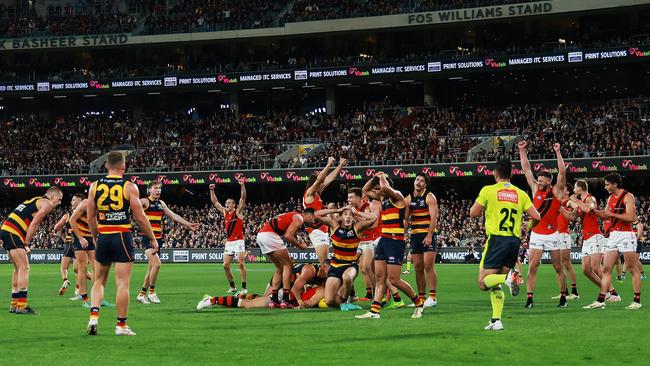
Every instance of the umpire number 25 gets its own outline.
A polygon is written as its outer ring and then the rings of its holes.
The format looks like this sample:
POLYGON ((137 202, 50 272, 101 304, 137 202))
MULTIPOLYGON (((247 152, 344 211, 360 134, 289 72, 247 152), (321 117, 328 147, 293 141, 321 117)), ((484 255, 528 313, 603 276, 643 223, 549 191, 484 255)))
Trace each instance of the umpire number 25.
POLYGON ((508 231, 513 232, 515 224, 515 218, 518 212, 516 209, 511 209, 503 208, 500 212, 503 217, 501 221, 500 220, 499 230, 502 231, 508 231), (509 227, 508 228, 507 224, 510 223, 509 227))

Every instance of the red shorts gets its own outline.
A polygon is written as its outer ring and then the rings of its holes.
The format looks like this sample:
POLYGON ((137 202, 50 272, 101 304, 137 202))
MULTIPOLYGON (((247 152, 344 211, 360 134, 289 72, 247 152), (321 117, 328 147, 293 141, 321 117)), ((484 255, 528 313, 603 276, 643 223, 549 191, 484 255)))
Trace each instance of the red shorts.
POLYGON ((312 287, 302 293, 301 297, 303 301, 306 301, 310 299, 315 295, 317 288, 318 287, 312 287))

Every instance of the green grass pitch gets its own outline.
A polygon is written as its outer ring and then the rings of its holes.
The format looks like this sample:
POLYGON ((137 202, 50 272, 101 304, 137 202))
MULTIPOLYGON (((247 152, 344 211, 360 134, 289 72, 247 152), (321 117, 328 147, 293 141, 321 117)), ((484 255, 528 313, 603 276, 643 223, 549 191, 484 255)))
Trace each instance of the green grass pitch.
MULTIPOLYGON (((383 310, 381 320, 358 320, 353 317, 361 312, 344 312, 332 309, 286 310, 217 308, 197 313, 195 306, 204 293, 223 295, 227 287, 221 266, 217 264, 170 265, 163 265, 157 287, 162 305, 144 305, 134 302, 145 270, 145 265, 135 265, 131 287, 131 303, 128 323, 137 334, 136 338, 113 336, 115 309, 101 310, 99 337, 89 337, 84 333, 89 311, 69 299, 72 289, 64 296, 57 295, 60 282, 57 265, 32 265, 29 302, 41 315, 27 316, 0 313, 0 364, 55 365, 112 365, 131 364, 190 365, 303 364, 307 365, 386 364, 394 365, 473 364, 479 365, 628 364, 647 365, 650 359, 650 316, 646 308, 636 311, 625 310, 632 297, 630 279, 616 285, 623 298, 623 303, 609 304, 606 310, 582 310, 582 306, 594 300, 597 290, 580 274, 577 279, 581 298, 571 302, 569 308, 559 310, 551 297, 557 293, 551 267, 542 265, 534 309, 524 309, 525 288, 517 299, 507 294, 503 322, 506 329, 501 332, 483 331, 491 315, 489 295, 478 290, 476 285, 477 265, 438 265, 439 285, 439 306, 425 311, 424 319, 410 319, 411 309, 383 310)), ((272 270, 272 265, 249 265, 249 291, 262 293, 272 270)), ((4 265, 0 267, 0 283, 9 303, 11 266, 4 265)), ((114 283, 111 278, 107 287, 107 299, 114 302, 114 283)), ((360 276, 356 283, 357 293, 365 292, 360 276)), ((414 274, 405 277, 413 283, 414 274)))

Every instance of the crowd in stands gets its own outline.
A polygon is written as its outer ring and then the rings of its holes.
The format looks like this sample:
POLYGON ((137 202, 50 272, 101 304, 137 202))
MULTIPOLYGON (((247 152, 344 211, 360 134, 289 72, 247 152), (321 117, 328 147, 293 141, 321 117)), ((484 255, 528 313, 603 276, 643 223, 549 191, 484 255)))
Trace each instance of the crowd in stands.
POLYGON ((267 28, 272 26, 278 12, 286 5, 287 1, 251 0, 181 0, 165 14, 157 14, 153 13, 145 19, 145 34, 206 32, 240 29, 267 28))
MULTIPOLYGON (((59 6, 49 8, 47 14, 38 15, 34 8, 22 12, 11 9, 0 3, 0 33, 3 38, 12 38, 81 35, 89 35, 119 33, 131 33, 137 22, 137 17, 121 11, 111 2, 92 1, 92 8, 83 7, 77 8, 69 4, 63 7, 59 6)), ((91 1, 83 1, 88 4, 91 1)))
MULTIPOLYGON (((164 217, 164 238, 162 248, 222 248, 225 244, 225 235, 223 217, 211 204, 207 203, 201 206, 169 205, 170 209, 191 222, 200 223, 200 228, 194 232, 164 217)), ((481 248, 485 241, 483 219, 471 219, 467 216, 474 200, 461 197, 455 190, 449 190, 438 197, 440 216, 438 224, 438 246, 443 247, 460 247, 481 248)), ((245 213, 245 239, 247 248, 256 248, 255 238, 258 230, 266 220, 285 212, 301 210, 300 199, 296 197, 282 203, 268 203, 248 204, 245 213)), ((61 246, 61 240, 53 234, 54 225, 69 207, 59 207, 47 217, 37 232, 32 242, 32 248, 43 249, 54 249, 61 246)), ((645 226, 645 243, 648 243, 650 208, 650 196, 639 196, 637 202, 637 211, 639 219, 645 226)), ((576 247, 581 245, 580 228, 579 222, 571 225, 576 247)), ((134 235, 137 247, 140 242, 141 233, 138 225, 134 223, 134 235)), ((0 212, 0 220, 4 220, 13 208, 5 207, 0 212)), ((308 242, 307 236, 302 232, 298 239, 308 242)))
POLYGON ((413 1, 409 0, 333 0, 326 1, 304 0, 297 0, 285 18, 285 22, 295 22, 334 19, 362 17, 433 11, 511 4, 532 2, 535 0, 452 0, 448 1, 426 0, 413 1))
POLYGON ((0 121, 0 161, 0 175, 88 173, 92 160, 119 144, 132 151, 128 161, 128 171, 195 171, 285 167, 321 167, 327 156, 347 158, 350 165, 380 165, 474 161, 490 161, 506 154, 517 160, 516 139, 525 138, 530 141, 529 157, 534 158, 553 158, 552 144, 560 141, 564 157, 626 156, 647 154, 650 147, 650 127, 647 118, 641 118, 643 99, 635 99, 591 106, 569 105, 553 106, 513 105, 500 108, 473 107, 459 101, 456 107, 401 108, 388 101, 368 104, 356 112, 330 116, 323 114, 310 115, 238 116, 224 110, 202 117, 197 113, 154 113, 136 121, 125 113, 77 114, 62 116, 49 120, 33 115, 23 115, 0 121), (275 158, 290 147, 292 142, 299 142, 305 139, 315 140, 319 147, 309 154, 281 161, 275 158), (517 137, 506 141, 507 135, 517 137), (483 142, 492 139, 493 144, 483 142))

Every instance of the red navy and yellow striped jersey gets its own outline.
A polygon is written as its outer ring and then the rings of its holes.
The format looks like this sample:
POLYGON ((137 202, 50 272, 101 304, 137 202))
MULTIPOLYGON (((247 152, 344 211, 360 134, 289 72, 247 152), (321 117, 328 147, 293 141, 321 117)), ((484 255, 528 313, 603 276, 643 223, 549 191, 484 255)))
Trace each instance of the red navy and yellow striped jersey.
POLYGON ((126 186, 128 182, 122 177, 109 175, 95 182, 95 191, 93 199, 95 200, 98 214, 98 234, 114 234, 131 232, 130 207, 126 191, 126 186))
POLYGON ((357 261, 357 252, 361 239, 354 227, 346 228, 338 227, 330 236, 333 249, 333 255, 331 259, 331 266, 336 267, 353 264, 357 261))
POLYGON ((72 242, 72 235, 74 235, 71 227, 69 221, 69 219, 72 215, 72 213, 68 214, 70 215, 64 226, 65 236, 64 242, 68 243, 72 242))
POLYGON ((83 213, 81 217, 79 218, 77 222, 79 227, 80 232, 81 232, 83 237, 92 237, 92 234, 89 227, 87 215, 86 213, 83 213))
POLYGON ((20 204, 8 217, 4 222, 1 228, 1 230, 8 232, 17 236, 24 242, 26 238, 28 228, 35 215, 38 210, 37 203, 38 199, 47 199, 41 196, 37 196, 20 204))
POLYGON ((398 240, 404 240, 404 222, 405 206, 399 207, 392 202, 389 198, 385 198, 382 202, 381 217, 381 236, 387 238, 398 240))
POLYGON ((164 213, 164 209, 160 200, 152 200, 147 197, 147 199, 149 202, 149 207, 144 211, 151 225, 154 235, 155 239, 161 239, 163 230, 162 226, 162 222, 164 213))
POLYGON ((422 195, 418 196, 412 195, 410 203, 410 225, 412 234, 427 234, 429 226, 431 222, 431 217, 429 213, 429 207, 426 201, 427 196, 432 193, 425 190, 422 195))

